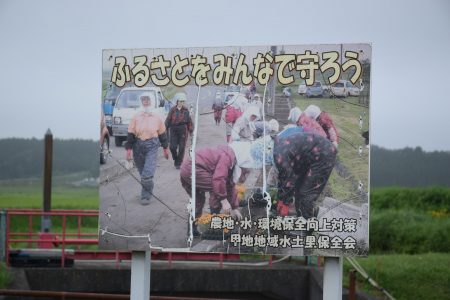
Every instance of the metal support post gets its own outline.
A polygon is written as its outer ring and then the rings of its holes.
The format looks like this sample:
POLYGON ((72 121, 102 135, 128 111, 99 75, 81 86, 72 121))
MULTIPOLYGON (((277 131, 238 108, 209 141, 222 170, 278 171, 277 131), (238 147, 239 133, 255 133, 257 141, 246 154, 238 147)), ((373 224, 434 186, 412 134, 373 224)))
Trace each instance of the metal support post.
POLYGON ((343 270, 343 261, 342 257, 325 257, 324 269, 323 292, 323 300, 342 300, 342 292, 343 270))
POLYGON ((132 251, 131 272, 130 297, 131 300, 148 300, 150 296, 150 279, 151 251, 132 251))

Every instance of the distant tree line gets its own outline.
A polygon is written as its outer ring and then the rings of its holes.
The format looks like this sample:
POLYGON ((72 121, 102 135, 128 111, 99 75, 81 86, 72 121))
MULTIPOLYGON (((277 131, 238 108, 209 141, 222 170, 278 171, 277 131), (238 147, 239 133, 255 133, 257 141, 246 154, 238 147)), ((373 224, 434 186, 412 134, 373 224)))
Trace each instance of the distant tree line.
POLYGON ((389 150, 376 146, 372 146, 370 155, 371 159, 371 187, 378 187, 394 186, 405 187, 444 186, 450 187, 450 152, 437 151, 431 152, 424 152, 420 147, 412 148, 406 148, 398 150, 389 150))
MULTIPOLYGON (((419 187, 437 185, 450 187, 450 152, 424 152, 420 147, 414 148, 406 148, 398 150, 390 150, 375 146, 371 147, 371 187, 399 186, 404 187, 419 187)), ((44 143, 42 139, 35 139, 9 138, 0 140, 0 179, 6 179, 40 177, 43 173, 44 151, 44 143)), ((53 147, 53 171, 55 175, 82 172, 88 172, 95 177, 99 175, 99 146, 98 141, 76 139, 68 140, 55 139, 53 147)))
MULTIPOLYGON (((12 179, 21 178, 40 177, 43 175, 44 161, 44 141, 40 139, 7 138, 9 139, 0 139, 0 179, 12 179)), ((87 172, 92 176, 96 177, 99 173, 99 142, 90 140, 74 139, 65 140, 57 139, 53 139, 53 174, 55 175, 82 172, 87 172)))

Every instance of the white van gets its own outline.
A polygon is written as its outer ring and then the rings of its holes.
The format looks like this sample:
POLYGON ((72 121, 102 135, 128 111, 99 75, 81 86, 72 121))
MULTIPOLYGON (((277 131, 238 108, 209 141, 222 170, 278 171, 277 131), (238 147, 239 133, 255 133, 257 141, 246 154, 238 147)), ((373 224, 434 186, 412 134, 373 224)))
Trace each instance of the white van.
POLYGON ((331 85, 331 95, 337 97, 360 96, 359 95, 360 93, 360 89, 347 80, 338 80, 335 84, 331 85))
POLYGON ((112 119, 112 132, 115 139, 115 145, 120 147, 126 139, 128 132, 128 126, 133 116, 138 112, 142 110, 142 104, 140 100, 141 94, 145 92, 151 94, 151 101, 152 111, 159 116, 164 123, 167 114, 164 107, 166 101, 159 87, 144 87, 140 88, 136 87, 131 87, 122 89, 116 100, 114 107, 112 119))

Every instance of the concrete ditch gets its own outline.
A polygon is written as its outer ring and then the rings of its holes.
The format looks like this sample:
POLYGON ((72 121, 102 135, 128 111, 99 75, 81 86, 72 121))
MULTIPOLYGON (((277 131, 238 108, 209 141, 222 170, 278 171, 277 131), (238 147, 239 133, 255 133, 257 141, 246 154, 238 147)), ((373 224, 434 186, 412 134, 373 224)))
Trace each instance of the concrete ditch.
MULTIPOLYGON (((304 299, 322 299, 323 269, 315 267, 304 266, 291 263, 282 263, 265 268, 257 267, 227 266, 221 267, 194 263, 188 264, 175 263, 170 268, 167 262, 152 262, 151 279, 151 294, 163 296, 204 297, 211 299, 289 299, 297 300, 304 299)), ((83 263, 78 263, 72 268, 11 268, 14 280, 8 289, 76 292, 119 294, 129 294, 131 270, 128 262, 121 263, 118 269, 113 263, 83 263)), ((377 299, 358 292, 357 299, 377 299)), ((342 299, 348 299, 348 292, 344 290, 342 299)), ((18 299, 11 297, 4 297, 4 299, 18 299)))

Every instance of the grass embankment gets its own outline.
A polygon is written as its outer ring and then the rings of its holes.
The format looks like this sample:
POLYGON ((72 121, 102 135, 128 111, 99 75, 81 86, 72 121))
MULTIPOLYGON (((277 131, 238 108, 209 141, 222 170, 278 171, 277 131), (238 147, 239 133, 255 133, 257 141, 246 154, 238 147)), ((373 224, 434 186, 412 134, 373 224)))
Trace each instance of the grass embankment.
POLYGON ((390 189, 373 189, 371 193, 370 232, 370 253, 395 253, 414 254, 432 252, 437 252, 450 253, 450 241, 449 237, 450 229, 450 189, 444 188, 410 189, 388 188, 390 189))
MULTIPOLYGON (((402 254, 391 254, 371 255, 367 258, 357 260, 368 274, 394 297, 398 300, 422 299, 427 300, 433 300, 450 299, 450 254, 446 253, 427 253, 414 255, 402 254)), ((383 297, 384 294, 371 286, 368 282, 363 280, 361 276, 357 275, 357 290, 363 290, 373 295, 383 297)), ((348 261, 344 260, 344 286, 348 287, 348 277, 349 271, 352 267, 348 261)))
POLYGON ((369 154, 368 150, 365 146, 365 141, 361 134, 364 131, 368 130, 370 121, 368 108, 360 106, 358 97, 349 97, 345 99, 331 98, 308 98, 298 95, 295 88, 292 98, 295 104, 303 111, 311 104, 317 105, 322 111, 326 111, 331 117, 337 129, 340 138, 338 152, 338 158, 341 168, 345 173, 338 174, 337 169, 333 169, 327 185, 328 185, 332 197, 341 201, 350 202, 358 202, 360 198, 360 193, 358 190, 359 181, 363 184, 363 190, 367 191, 368 187, 369 158, 369 154), (359 119, 361 115, 363 118, 363 126, 362 131, 359 127, 359 119), (359 146, 362 150, 362 155, 359 154, 359 146))
MULTIPOLYGON (((99 203, 98 187, 78 187, 66 183, 75 179, 78 180, 80 176, 71 176, 57 177, 53 180, 51 205, 52 209, 72 209, 85 210, 98 209, 99 203)), ((7 209, 14 208, 19 209, 42 209, 43 201, 43 194, 42 187, 39 180, 9 180, 0 182, 0 209, 7 209)), ((11 216, 11 232, 29 232, 29 216, 11 216)), ((98 217, 81 217, 81 233, 97 233, 98 229, 98 217)), ((69 216, 66 222, 66 233, 78 233, 78 218, 69 216)), ((51 216, 52 224, 52 232, 59 234, 62 232, 62 222, 63 218, 60 216, 51 216)), ((40 231, 41 221, 41 216, 31 216, 32 228, 32 232, 36 233, 40 231)), ((12 244, 11 247, 16 248, 27 247, 27 244, 12 244)), ((82 246, 82 249, 91 249, 96 248, 96 246, 82 246)), ((67 248, 75 248, 71 246, 70 246, 67 248)), ((36 247, 35 243, 32 247, 36 247)))
MULTIPOLYGON (((387 290, 397 299, 450 299, 450 241, 449 237, 450 227, 450 189, 445 188, 412 189, 390 188, 384 189, 372 189, 371 194, 370 231, 370 253, 368 258, 362 258, 356 259, 371 277, 387 290)), ((358 287, 370 293, 380 295, 375 289, 371 287, 361 276, 357 276, 358 287)), ((348 275, 350 264, 346 261, 344 277, 348 275)))
POLYGON ((6 288, 7 286, 11 281, 11 276, 6 267, 4 263, 0 262, 0 289, 6 288))
POLYGON ((368 151, 365 146, 365 140, 361 135, 363 131, 368 130, 370 122, 369 113, 369 109, 365 107, 359 106, 358 97, 351 97, 344 99, 332 98, 307 98, 298 95, 294 95, 294 99, 297 106, 303 111, 311 104, 316 105, 323 111, 326 111, 331 117, 337 129, 340 139, 338 153, 338 158, 351 174, 357 181, 361 180, 367 188, 368 185, 368 151), (359 124, 359 116, 363 117, 363 127, 360 131, 359 124), (359 155, 359 147, 362 146, 362 156, 359 155))

